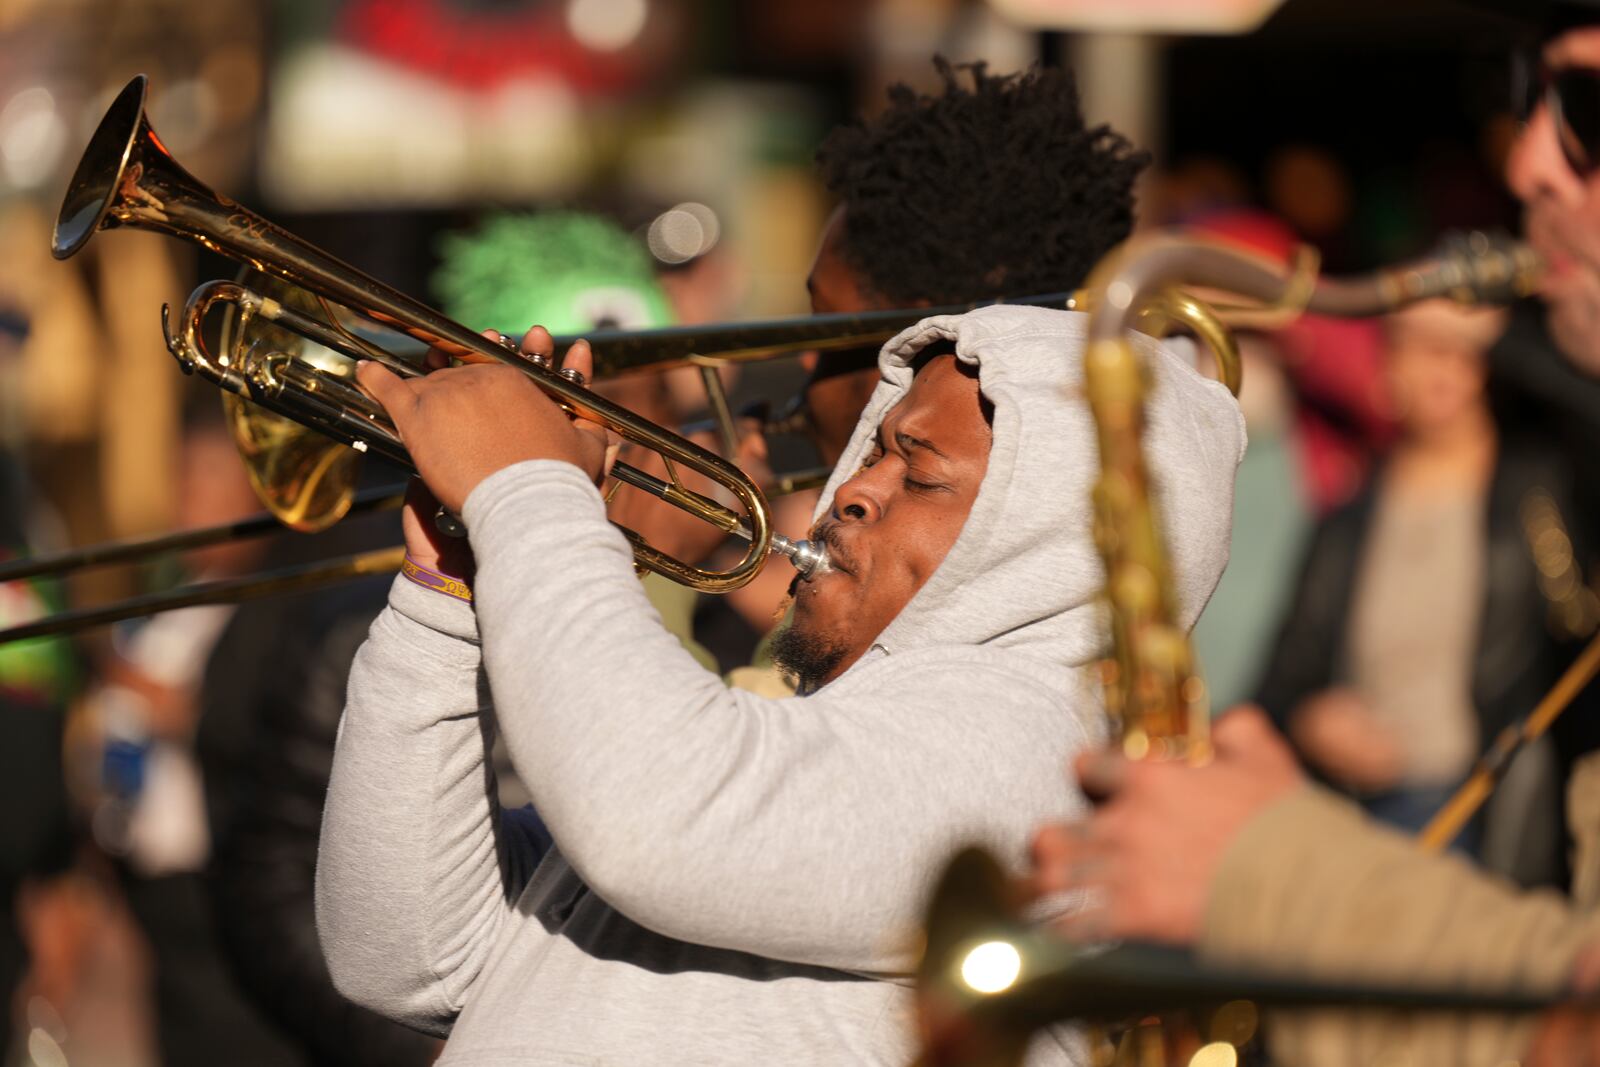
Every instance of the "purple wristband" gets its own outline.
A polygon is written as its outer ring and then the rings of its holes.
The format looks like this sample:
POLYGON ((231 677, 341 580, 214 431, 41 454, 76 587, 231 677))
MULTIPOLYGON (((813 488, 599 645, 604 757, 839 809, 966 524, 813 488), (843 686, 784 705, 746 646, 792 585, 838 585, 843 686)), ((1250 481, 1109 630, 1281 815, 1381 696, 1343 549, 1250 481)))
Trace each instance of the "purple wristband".
POLYGON ((470 586, 460 579, 448 576, 424 567, 412 560, 408 555, 402 561, 401 572, 404 577, 413 583, 428 589, 468 603, 472 602, 473 598, 470 586))

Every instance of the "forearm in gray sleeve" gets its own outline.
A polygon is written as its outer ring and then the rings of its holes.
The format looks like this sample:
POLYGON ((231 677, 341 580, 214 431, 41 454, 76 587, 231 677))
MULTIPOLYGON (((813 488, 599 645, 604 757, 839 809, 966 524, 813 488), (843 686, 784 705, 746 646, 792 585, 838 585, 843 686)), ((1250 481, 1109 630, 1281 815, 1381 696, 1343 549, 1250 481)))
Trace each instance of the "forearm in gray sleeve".
POLYGON ((449 1026, 490 948, 507 904, 537 862, 539 846, 516 819, 502 821, 486 756, 490 729, 478 650, 470 635, 433 630, 397 608, 411 603, 416 615, 436 609, 428 597, 448 599, 397 580, 390 607, 378 617, 352 668, 345 712, 340 725, 319 847, 316 892, 317 928, 335 985, 352 1001, 436 1034, 449 1026))

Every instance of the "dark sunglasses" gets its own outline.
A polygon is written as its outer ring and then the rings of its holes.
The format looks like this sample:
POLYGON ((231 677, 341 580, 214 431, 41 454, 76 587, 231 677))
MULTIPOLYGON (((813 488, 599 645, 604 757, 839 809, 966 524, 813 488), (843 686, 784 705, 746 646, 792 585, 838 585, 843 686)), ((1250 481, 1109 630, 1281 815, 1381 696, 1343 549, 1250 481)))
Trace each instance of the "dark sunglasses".
POLYGON ((1566 160, 1578 176, 1587 177, 1600 168, 1600 69, 1584 67, 1551 68, 1535 56, 1519 53, 1513 64, 1513 100, 1520 120, 1527 122, 1541 103, 1548 107, 1559 144, 1566 160))

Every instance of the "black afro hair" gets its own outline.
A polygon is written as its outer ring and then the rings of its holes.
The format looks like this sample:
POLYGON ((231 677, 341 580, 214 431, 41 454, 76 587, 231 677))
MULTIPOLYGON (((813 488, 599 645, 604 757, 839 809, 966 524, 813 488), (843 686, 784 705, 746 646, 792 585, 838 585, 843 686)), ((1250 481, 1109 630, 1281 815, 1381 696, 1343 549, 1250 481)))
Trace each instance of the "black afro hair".
POLYGON ((901 83, 890 88, 888 108, 874 120, 842 126, 830 134, 816 155, 824 183, 845 207, 843 258, 875 295, 893 304, 954 304, 1065 291, 1079 287, 1095 262, 1130 233, 1134 219, 1134 181, 1150 159, 1108 126, 1085 127, 1075 80, 1069 71, 1045 67, 1010 76, 989 75, 983 63, 955 66, 940 56, 933 61, 944 83, 942 93, 924 97, 901 83))

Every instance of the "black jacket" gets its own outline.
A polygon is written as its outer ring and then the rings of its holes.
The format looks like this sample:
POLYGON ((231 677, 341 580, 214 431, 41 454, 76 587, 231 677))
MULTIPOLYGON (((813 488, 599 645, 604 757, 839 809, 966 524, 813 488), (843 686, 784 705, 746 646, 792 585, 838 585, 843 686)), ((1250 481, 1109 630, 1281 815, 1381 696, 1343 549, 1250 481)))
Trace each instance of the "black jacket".
MULTIPOLYGON (((1550 493, 1573 542, 1575 557, 1587 575, 1593 544, 1584 533, 1582 516, 1573 506, 1573 473, 1561 450, 1520 439, 1502 441, 1486 501, 1486 572, 1470 690, 1483 746, 1487 746, 1504 727, 1529 713, 1577 652, 1575 641, 1555 635, 1549 622, 1550 605, 1542 593, 1521 512, 1522 503, 1535 489, 1550 493)), ((1349 621, 1360 563, 1376 505, 1381 470, 1358 497, 1323 520, 1314 532, 1299 580, 1256 700, 1285 732, 1296 707, 1315 692, 1346 681, 1349 621)), ((1562 779, 1575 758, 1595 747, 1596 698, 1585 693, 1552 730, 1562 779)), ((1531 817, 1562 820, 1561 811, 1533 813, 1531 817)), ((1563 859, 1551 856, 1549 864, 1559 869, 1563 859)), ((1564 786, 1552 794, 1564 798, 1564 786)))
MULTIPOLYGON (((1572 653, 1553 637, 1547 624, 1548 603, 1541 592, 1520 509, 1527 495, 1539 488, 1552 493, 1571 533, 1570 476, 1554 452, 1506 444, 1497 459, 1487 498, 1487 567, 1471 689, 1482 739, 1487 743, 1503 727, 1532 708, 1572 653)), ((1348 624, 1358 574, 1377 499, 1381 471, 1356 498, 1324 519, 1314 532, 1300 577, 1257 698, 1277 724, 1285 727, 1297 704, 1318 691, 1343 682, 1348 646, 1348 624)))
POLYGON ((248 605, 235 616, 208 665, 200 746, 213 839, 209 881, 220 941, 236 979, 254 1004, 300 1047, 308 1064, 428 1065, 437 1056, 437 1042, 349 1003, 333 989, 314 926, 313 884, 323 804, 351 660, 384 601, 389 580, 379 578, 334 591, 248 605))

